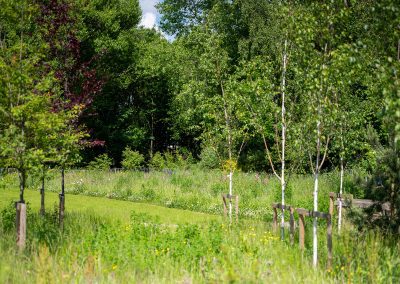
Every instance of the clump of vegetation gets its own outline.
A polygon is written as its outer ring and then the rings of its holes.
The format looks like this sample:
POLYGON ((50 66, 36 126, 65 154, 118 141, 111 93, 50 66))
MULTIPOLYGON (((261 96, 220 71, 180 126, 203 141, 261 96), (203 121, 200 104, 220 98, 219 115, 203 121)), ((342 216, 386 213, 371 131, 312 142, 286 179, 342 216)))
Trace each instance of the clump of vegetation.
POLYGON ((121 163, 123 167, 123 168, 137 170, 141 168, 144 162, 144 156, 137 151, 133 151, 128 147, 123 151, 122 156, 123 154, 123 159, 121 163))
POLYGON ((216 152, 213 148, 209 147, 204 147, 202 150, 200 157, 200 166, 205 169, 215 169, 221 166, 221 163, 217 153, 216 152))
POLYGON ((151 158, 149 162, 149 165, 150 169, 155 170, 160 170, 164 168, 166 164, 166 162, 164 158, 161 154, 160 152, 156 152, 151 158))
MULTIPOLYGON (((106 281, 141 281, 142 283, 171 282, 181 279, 198 283, 217 282, 265 282, 286 283, 294 280, 302 282, 328 282, 347 281, 356 283, 367 282, 379 283, 399 277, 399 244, 376 233, 361 233, 357 231, 348 231, 340 236, 335 236, 334 266, 329 270, 325 269, 325 250, 321 249, 321 263, 317 269, 311 269, 311 253, 303 253, 297 248, 279 240, 278 236, 265 229, 265 224, 245 221, 233 226, 218 221, 196 224, 179 224, 161 223, 159 218, 133 212, 129 222, 116 222, 114 217, 103 218, 87 213, 82 214, 70 213, 66 216, 64 231, 58 229, 57 221, 50 213, 43 217, 30 211, 28 218, 32 226, 29 230, 26 254, 22 255, 16 252, 13 229, 5 227, 10 214, 13 210, 11 205, 0 213, 0 231, 2 235, 0 250, 0 282, 70 281, 75 282, 106 281)), ((319 246, 325 247, 322 241, 319 246)))
POLYGON ((111 158, 105 153, 106 154, 101 154, 88 164, 88 169, 97 170, 107 170, 111 167, 113 162, 111 158))

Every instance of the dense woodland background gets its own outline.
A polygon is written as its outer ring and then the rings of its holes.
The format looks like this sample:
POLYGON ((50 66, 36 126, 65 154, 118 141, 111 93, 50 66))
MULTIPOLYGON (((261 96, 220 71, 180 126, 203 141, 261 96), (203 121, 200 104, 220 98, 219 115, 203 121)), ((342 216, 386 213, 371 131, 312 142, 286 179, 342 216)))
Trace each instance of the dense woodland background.
POLYGON ((370 1, 257 1, 198 0, 194 1, 166 0, 157 5, 161 15, 160 30, 140 28, 141 11, 137 0, 89 1, 50 0, 36 1, 24 0, 16 1, 0 0, 0 167, 18 169, 23 184, 28 172, 55 166, 68 167, 87 166, 92 160, 114 167, 122 167, 123 157, 133 153, 141 166, 151 165, 164 158, 200 161, 202 166, 210 168, 226 167, 271 172, 271 162, 275 164, 281 159, 281 127, 286 126, 286 163, 289 172, 310 173, 317 154, 325 159, 321 171, 335 170, 342 163, 347 168, 361 169, 377 178, 371 179, 373 185, 388 184, 389 191, 397 195, 399 182, 400 92, 399 86, 400 46, 400 8, 396 0, 370 1), (285 122, 281 121, 282 92, 286 93, 285 122), (165 34, 175 36, 171 42, 165 39, 165 34))
POLYGON ((400 5, 398 0, 331 0, 327 1, 223 0, 163 0, 156 6, 162 18, 155 29, 140 27, 142 13, 138 0, 0 0, 0 283, 45 283, 61 282, 88 283, 140 282, 147 283, 262 283, 266 282, 281 283, 399 283, 400 247, 400 5), (293 207, 306 212, 305 233, 294 229, 293 207), (301 234, 305 239, 305 247, 298 251, 293 244, 301 234), (235 223, 232 200, 239 197, 240 209, 235 223), (281 234, 270 230, 271 220, 275 230, 279 214, 281 234), (274 214, 270 204, 276 207, 291 206, 274 214), (290 240, 285 228, 289 221, 292 234, 290 240), (230 200, 222 208, 221 195, 230 200), (357 208, 356 204, 367 204, 368 208, 357 208))

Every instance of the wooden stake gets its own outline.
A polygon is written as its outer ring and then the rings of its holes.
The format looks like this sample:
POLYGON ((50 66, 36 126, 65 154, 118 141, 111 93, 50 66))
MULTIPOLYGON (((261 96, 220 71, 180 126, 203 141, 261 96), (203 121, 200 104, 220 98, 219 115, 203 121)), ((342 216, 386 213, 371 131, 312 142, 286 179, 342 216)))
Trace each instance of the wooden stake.
POLYGON ((229 199, 229 204, 232 204, 232 199, 235 198, 235 206, 236 222, 238 222, 239 208, 239 196, 237 195, 226 195, 222 194, 221 196, 222 198, 224 209, 224 217, 227 217, 228 213, 228 208, 227 199, 229 199))
POLYGON ((61 192, 59 195, 59 225, 61 229, 63 229, 63 225, 65 206, 65 171, 63 167, 61 170, 61 192))
POLYGON ((327 239, 328 255, 327 268, 330 269, 332 265, 332 228, 331 215, 329 214, 327 218, 327 239))
POLYGON ((226 199, 224 195, 222 195, 222 199, 224 208, 224 217, 228 216, 227 215, 227 208, 226 199))
POLYGON ((299 245, 301 250, 304 250, 305 236, 305 224, 304 215, 299 213, 299 245))
POLYGON ((277 227, 277 210, 274 206, 273 211, 273 229, 276 233, 277 227))
POLYGON ((329 206, 329 213, 332 217, 333 216, 334 210, 334 203, 335 193, 331 192, 329 194, 330 201, 329 206))
POLYGON ((294 210, 291 206, 290 209, 290 242, 292 246, 294 243, 294 233, 295 229, 294 228, 294 210))
POLYGON ((17 219, 16 217, 17 229, 17 245, 20 251, 23 251, 25 247, 26 241, 26 204, 24 203, 19 202, 17 203, 16 204, 16 211, 17 219))

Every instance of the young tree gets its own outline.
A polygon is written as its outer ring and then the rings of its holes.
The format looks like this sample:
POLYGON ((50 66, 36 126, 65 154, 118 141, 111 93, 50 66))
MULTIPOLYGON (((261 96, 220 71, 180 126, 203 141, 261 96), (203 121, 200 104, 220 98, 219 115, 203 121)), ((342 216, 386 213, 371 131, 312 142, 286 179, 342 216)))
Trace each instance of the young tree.
POLYGON ((2 150, 1 155, 4 166, 18 169, 20 184, 20 202, 24 203, 24 192, 28 172, 37 167, 43 155, 43 149, 38 148, 35 142, 39 139, 39 134, 42 130, 51 112, 51 95, 54 91, 55 85, 51 75, 43 76, 43 67, 39 64, 44 52, 44 48, 40 47, 28 33, 32 28, 31 18, 36 6, 28 2, 22 1, 19 6, 14 3, 3 3, 6 11, 10 13, 9 22, 1 26, 0 48, 2 53, 0 60, 1 74, 0 78, 1 104, 1 111, 2 115, 0 141, 2 150))
POLYGON ((361 85, 360 76, 363 76, 364 71, 360 67, 360 59, 356 60, 359 56, 355 50, 355 48, 348 44, 343 44, 334 51, 331 55, 330 69, 334 71, 330 73, 331 81, 335 83, 332 84, 333 96, 333 103, 338 112, 336 116, 336 128, 331 147, 333 155, 337 156, 339 161, 334 162, 340 166, 339 202, 338 211, 338 230, 340 233, 342 222, 342 195, 344 191, 344 178, 346 166, 353 156, 360 154, 360 149, 362 149, 363 137, 363 130, 365 129, 362 124, 367 119, 368 111, 362 107, 362 101, 353 93, 358 91, 354 86, 361 85), (346 79, 340 74, 347 74, 346 79), (353 106, 360 105, 357 109, 353 106))
MULTIPOLYGON (((208 101, 208 106, 211 110, 210 115, 214 123, 206 130, 205 134, 210 136, 219 137, 225 140, 225 150, 227 157, 224 167, 229 173, 229 196, 233 196, 233 176, 234 172, 237 168, 237 163, 240 155, 246 142, 247 137, 248 127, 243 119, 246 115, 246 111, 241 105, 228 80, 227 58, 226 54, 220 47, 221 44, 217 36, 211 34, 211 36, 208 40, 202 63, 203 63, 204 72, 209 74, 212 78, 209 84, 215 86, 215 93, 211 95, 208 101)), ((232 198, 230 198, 229 209, 229 217, 232 218, 232 198)))
MULTIPOLYGON (((185 74, 188 78, 188 82, 183 86, 182 90, 176 97, 175 102, 179 108, 179 114, 183 122, 188 123, 190 128, 200 129, 200 138, 204 145, 211 146, 219 156, 222 164, 229 173, 229 195, 233 195, 233 176, 237 166, 238 159, 247 139, 248 127, 243 119, 247 112, 233 91, 233 87, 230 77, 230 73, 227 53, 221 46, 221 38, 216 34, 204 28, 200 28, 195 32, 191 33, 182 43, 185 46, 192 49, 192 54, 196 52, 196 57, 193 56, 189 59, 196 60, 196 67, 191 73, 185 74)), ((230 202, 229 209, 230 218, 232 213, 232 205, 230 202)))
MULTIPOLYGON (((301 119, 297 128, 297 136, 301 141, 303 151, 308 154, 309 163, 314 177, 313 204, 313 211, 318 211, 318 202, 319 180, 320 171, 326 160, 331 139, 333 135, 335 117, 337 110, 333 102, 335 93, 332 87, 335 83, 329 73, 336 72, 330 68, 329 62, 334 46, 331 35, 331 29, 335 19, 332 17, 332 7, 327 4, 312 4, 302 14, 296 23, 296 44, 301 48, 301 57, 299 57, 299 63, 302 68, 296 76, 303 86, 302 102, 298 104, 298 114, 301 119)), ((318 245, 317 232, 318 222, 316 217, 314 217, 313 226, 313 264, 316 268, 318 257, 318 245)))

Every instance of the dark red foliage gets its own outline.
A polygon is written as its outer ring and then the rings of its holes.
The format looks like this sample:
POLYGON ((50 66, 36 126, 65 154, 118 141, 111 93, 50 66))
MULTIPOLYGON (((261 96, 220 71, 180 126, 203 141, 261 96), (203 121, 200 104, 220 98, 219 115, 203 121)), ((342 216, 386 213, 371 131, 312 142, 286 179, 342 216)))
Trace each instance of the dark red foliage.
POLYGON ((63 91, 61 96, 54 101, 53 106, 55 111, 66 108, 70 109, 78 105, 84 110, 92 104, 95 95, 100 92, 104 83, 104 79, 100 79, 94 66, 100 55, 100 54, 94 56, 89 60, 85 61, 81 59, 81 44, 76 34, 77 26, 76 21, 73 16, 73 2, 66 0, 39 0, 41 14, 38 18, 38 22, 42 28, 42 33, 44 38, 49 45, 50 51, 46 63, 55 72, 55 76, 60 83, 63 91))
POLYGON ((105 141, 95 139, 93 140, 85 140, 81 141, 81 144, 85 146, 86 147, 90 148, 99 147, 104 147, 105 145, 105 141))

